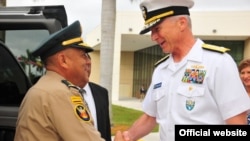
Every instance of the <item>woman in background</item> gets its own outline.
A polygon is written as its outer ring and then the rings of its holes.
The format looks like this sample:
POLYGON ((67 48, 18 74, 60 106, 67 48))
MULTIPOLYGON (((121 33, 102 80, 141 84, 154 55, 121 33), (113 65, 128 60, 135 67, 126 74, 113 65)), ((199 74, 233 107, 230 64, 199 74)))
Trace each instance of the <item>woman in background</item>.
MULTIPOLYGON (((247 92, 250 98, 250 58, 248 59, 242 60, 239 65, 238 67, 239 71, 239 73, 241 80, 244 85, 247 92)), ((247 116, 248 125, 250 125, 250 111, 248 111, 248 118, 247 116)))

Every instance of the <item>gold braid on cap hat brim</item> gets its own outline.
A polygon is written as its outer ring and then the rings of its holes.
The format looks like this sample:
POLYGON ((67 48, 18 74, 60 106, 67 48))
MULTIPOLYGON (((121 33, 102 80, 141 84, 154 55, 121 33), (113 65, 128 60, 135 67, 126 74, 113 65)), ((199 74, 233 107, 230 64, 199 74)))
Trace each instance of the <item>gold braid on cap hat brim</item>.
POLYGON ((89 47, 89 45, 83 42, 77 45, 89 47))
POLYGON ((156 10, 150 12, 146 12, 148 10, 143 10, 147 13, 145 13, 146 18, 145 21, 145 25, 152 23, 157 20, 160 19, 165 18, 163 17, 168 17, 178 15, 190 15, 188 7, 184 6, 170 6, 172 7, 168 7, 156 10))
POLYGON ((83 42, 82 38, 81 37, 77 37, 77 38, 70 39, 62 42, 62 45, 65 46, 73 44, 79 42, 83 42))
POLYGON ((77 37, 77 38, 70 39, 62 42, 62 44, 64 46, 70 45, 75 43, 79 43, 78 45, 80 45, 80 46, 89 46, 87 44, 83 42, 83 39, 81 37, 77 37), (80 42, 80 43, 79 42, 80 42))
POLYGON ((160 14, 149 19, 145 21, 145 25, 146 25, 156 20, 170 15, 174 15, 174 11, 172 11, 174 10, 170 11, 160 14))

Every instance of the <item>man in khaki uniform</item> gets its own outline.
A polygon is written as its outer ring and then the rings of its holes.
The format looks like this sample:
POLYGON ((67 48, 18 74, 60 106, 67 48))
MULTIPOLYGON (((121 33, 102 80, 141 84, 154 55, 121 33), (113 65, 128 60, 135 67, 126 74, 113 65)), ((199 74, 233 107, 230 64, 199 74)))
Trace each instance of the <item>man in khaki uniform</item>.
MULTIPOLYGON (((89 141, 105 141, 101 137, 99 132, 94 128, 91 115, 82 95, 82 89, 88 81, 88 73, 90 60, 87 53, 94 50, 86 45, 81 37, 81 27, 78 20, 67 27, 53 34, 36 49, 32 54, 35 56, 39 56, 43 62, 47 71, 45 75, 41 77, 38 81, 27 93, 20 107, 17 123, 16 132, 14 141, 89 141)), ((119 132, 114 141, 122 141, 121 133, 119 132)))

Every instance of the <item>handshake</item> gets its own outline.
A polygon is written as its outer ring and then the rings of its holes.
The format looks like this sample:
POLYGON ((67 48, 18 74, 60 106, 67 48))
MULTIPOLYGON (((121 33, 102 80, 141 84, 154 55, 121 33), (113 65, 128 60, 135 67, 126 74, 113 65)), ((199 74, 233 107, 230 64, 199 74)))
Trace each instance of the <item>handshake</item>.
POLYGON ((124 131, 123 134, 121 131, 117 131, 115 136, 114 141, 132 141, 129 136, 128 131, 124 131))

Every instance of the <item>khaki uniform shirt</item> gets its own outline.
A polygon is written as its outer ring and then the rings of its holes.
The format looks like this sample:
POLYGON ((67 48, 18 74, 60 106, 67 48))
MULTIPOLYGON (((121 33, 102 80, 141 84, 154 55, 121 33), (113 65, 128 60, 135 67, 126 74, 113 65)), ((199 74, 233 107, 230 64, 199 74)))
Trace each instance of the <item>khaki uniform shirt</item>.
POLYGON ((95 129, 90 120, 92 116, 86 110, 82 100, 79 93, 73 88, 68 88, 65 84, 60 81, 65 79, 59 75, 54 72, 48 71, 27 93, 20 107, 17 123, 16 132, 14 141, 76 141, 105 141, 101 137, 99 132, 95 129))

